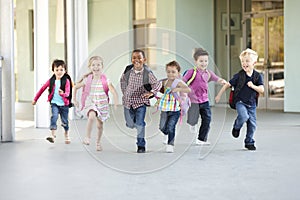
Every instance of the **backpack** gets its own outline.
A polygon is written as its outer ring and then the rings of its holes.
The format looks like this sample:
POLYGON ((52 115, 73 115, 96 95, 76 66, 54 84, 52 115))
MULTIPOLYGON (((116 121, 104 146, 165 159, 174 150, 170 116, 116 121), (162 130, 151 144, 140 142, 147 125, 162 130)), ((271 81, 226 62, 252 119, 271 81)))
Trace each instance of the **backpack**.
MULTIPOLYGON (((61 80, 61 84, 60 89, 64 91, 65 93, 65 88, 67 78, 68 79, 70 83, 70 93, 68 97, 67 98, 69 101, 69 105, 67 106, 72 107, 75 105, 72 102, 72 91, 73 83, 69 74, 65 73, 61 79, 59 80, 61 80)), ((52 91, 53 87, 55 83, 56 77, 54 74, 50 79, 49 91, 49 95, 52 91)))
MULTIPOLYGON (((181 91, 179 96, 178 93, 173 93, 174 98, 178 101, 180 102, 180 110, 181 108, 180 115, 180 123, 182 123, 182 117, 186 115, 190 106, 191 106, 191 102, 189 97, 188 97, 187 93, 183 93, 181 91)), ((175 79, 172 84, 171 87, 171 89, 173 89, 177 87, 177 84, 182 80, 178 79, 175 79)))
MULTIPOLYGON (((89 74, 87 77, 86 83, 83 88, 82 93, 81 104, 82 102, 82 109, 83 109, 85 105, 85 101, 90 92, 91 85, 93 77, 93 74, 89 74)), ((107 77, 103 74, 101 74, 101 80, 104 91, 107 96, 108 100, 109 103, 109 94, 108 96, 109 88, 107 82, 107 77)))
MULTIPOLYGON (((194 67, 193 69, 193 73, 191 77, 186 81, 186 84, 189 86, 194 80, 196 76, 197 72, 197 67, 194 67)), ((207 69, 207 71, 209 75, 208 81, 210 79, 211 75, 209 71, 207 69)), ((183 74, 184 77, 185 75, 186 74, 188 70, 186 70, 183 74)))
MULTIPOLYGON (((235 109, 236 109, 236 98, 238 94, 244 85, 246 80, 246 76, 244 70, 240 70, 238 74, 238 82, 236 88, 232 87, 229 96, 229 104, 230 108, 235 109)), ((253 71, 254 75, 254 84, 257 84, 260 74, 256 71, 255 70, 253 71)), ((257 91, 256 98, 256 103, 258 106, 258 100, 259 94, 257 91)))
MULTIPOLYGON (((144 69, 143 74, 143 85, 146 90, 150 92, 152 89, 151 84, 149 82, 149 73, 152 73, 151 69, 146 65, 143 65, 144 69)), ((127 86, 128 84, 129 79, 130 71, 133 67, 133 64, 127 66, 126 67, 123 73, 125 78, 126 84, 127 86)))

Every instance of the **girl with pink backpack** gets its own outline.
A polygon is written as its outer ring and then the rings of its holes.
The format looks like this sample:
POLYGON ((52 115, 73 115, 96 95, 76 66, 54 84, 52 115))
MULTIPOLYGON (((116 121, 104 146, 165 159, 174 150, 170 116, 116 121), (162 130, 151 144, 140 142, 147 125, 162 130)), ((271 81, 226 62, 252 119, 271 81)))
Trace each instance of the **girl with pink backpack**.
POLYGON ((114 87, 110 81, 106 77, 103 73, 103 59, 98 56, 94 56, 89 59, 88 67, 91 73, 86 74, 74 87, 73 97, 73 101, 76 107, 78 107, 78 103, 76 99, 76 96, 78 89, 83 88, 82 92, 81 101, 81 111, 87 116, 88 120, 87 119, 86 136, 84 140, 83 139, 83 144, 88 145, 90 144, 92 126, 95 120, 97 124, 97 129, 96 150, 101 152, 102 148, 100 141, 103 131, 103 122, 109 118, 109 101, 108 90, 112 93, 114 100, 115 107, 118 103, 118 96, 116 91, 114 87))

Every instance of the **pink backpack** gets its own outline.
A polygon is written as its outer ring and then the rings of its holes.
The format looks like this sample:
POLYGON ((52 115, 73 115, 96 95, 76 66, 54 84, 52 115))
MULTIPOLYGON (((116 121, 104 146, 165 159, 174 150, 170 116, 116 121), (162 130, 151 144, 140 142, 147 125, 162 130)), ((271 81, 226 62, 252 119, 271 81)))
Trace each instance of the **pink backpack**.
MULTIPOLYGON (((85 105, 85 101, 90 92, 91 85, 93 77, 93 75, 91 74, 89 75, 88 75, 86 83, 84 87, 83 88, 81 101, 82 105, 82 109, 83 109, 85 105)), ((107 80, 106 76, 103 73, 101 76, 101 80, 103 87, 105 93, 106 93, 108 100, 109 102, 109 97, 108 93, 109 89, 108 87, 107 80)))
MULTIPOLYGON (((173 93, 175 99, 180 102, 180 106, 181 110, 180 115, 180 125, 182 122, 182 117, 186 115, 190 106, 191 106, 191 103, 190 98, 189 98, 187 93, 183 93, 181 91, 179 96, 178 93, 173 93)), ((172 89, 176 88, 178 83, 183 80, 177 79, 175 79, 172 84, 171 86, 171 90, 172 89)))

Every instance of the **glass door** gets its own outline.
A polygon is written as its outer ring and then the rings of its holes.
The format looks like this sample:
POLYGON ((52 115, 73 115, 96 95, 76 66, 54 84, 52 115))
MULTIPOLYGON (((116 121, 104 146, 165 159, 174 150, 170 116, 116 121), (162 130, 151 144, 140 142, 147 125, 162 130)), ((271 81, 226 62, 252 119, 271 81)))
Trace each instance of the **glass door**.
POLYGON ((246 37, 245 38, 244 44, 247 48, 251 48, 258 52, 259 57, 256 69, 263 74, 265 86, 265 93, 260 96, 258 108, 274 109, 279 110, 283 110, 284 84, 284 40, 283 42, 284 34, 284 29, 283 10, 275 10, 273 11, 266 11, 248 14, 244 14, 243 23, 244 21, 243 32, 246 37))

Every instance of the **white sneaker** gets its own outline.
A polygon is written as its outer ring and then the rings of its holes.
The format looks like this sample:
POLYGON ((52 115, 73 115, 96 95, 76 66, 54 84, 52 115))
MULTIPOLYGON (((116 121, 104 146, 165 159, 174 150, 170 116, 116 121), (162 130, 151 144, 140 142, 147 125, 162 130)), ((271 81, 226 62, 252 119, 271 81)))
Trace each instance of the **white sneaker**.
POLYGON ((168 135, 163 134, 163 138, 164 136, 163 140, 163 144, 168 144, 168 135))
POLYGON ((169 153, 173 153, 174 151, 174 146, 172 145, 166 145, 166 152, 169 153))
POLYGON ((193 133, 197 133, 197 125, 193 125, 195 126, 190 126, 190 132, 193 133))
POLYGON ((206 141, 202 141, 198 139, 196 139, 195 144, 198 145, 210 145, 210 142, 206 141))

